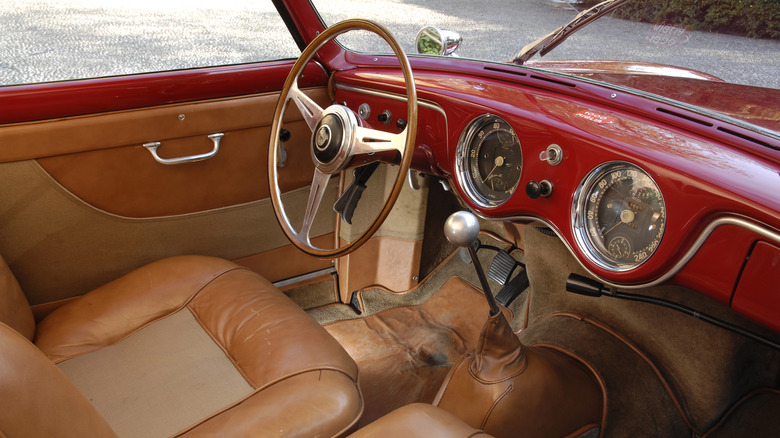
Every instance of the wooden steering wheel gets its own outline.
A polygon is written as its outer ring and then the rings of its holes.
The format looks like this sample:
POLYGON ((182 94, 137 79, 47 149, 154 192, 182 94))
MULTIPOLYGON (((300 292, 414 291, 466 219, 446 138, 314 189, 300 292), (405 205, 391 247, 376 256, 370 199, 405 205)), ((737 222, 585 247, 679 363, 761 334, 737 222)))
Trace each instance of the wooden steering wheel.
POLYGON ((417 95, 409 61, 392 34, 383 26, 368 20, 354 19, 340 22, 323 31, 308 45, 294 65, 285 82, 275 110, 270 137, 268 167, 270 194, 275 215, 286 236, 300 250, 310 255, 323 258, 338 257, 351 253, 367 241, 383 223, 398 198, 410 166, 417 128, 417 95), (323 109, 299 89, 297 84, 299 76, 318 50, 337 36, 352 30, 364 30, 373 32, 381 37, 390 45, 402 67, 408 103, 407 126, 399 133, 395 134, 363 127, 354 112, 344 105, 335 104, 323 109), (387 151, 397 151, 401 155, 399 172, 380 211, 364 232, 351 242, 333 249, 323 249, 312 245, 310 234, 313 222, 331 176, 351 167, 353 157, 373 155, 380 156, 387 151), (276 166, 282 120, 287 105, 292 99, 313 134, 310 143, 311 155, 315 168, 303 221, 300 231, 295 231, 285 211, 281 197, 276 166))

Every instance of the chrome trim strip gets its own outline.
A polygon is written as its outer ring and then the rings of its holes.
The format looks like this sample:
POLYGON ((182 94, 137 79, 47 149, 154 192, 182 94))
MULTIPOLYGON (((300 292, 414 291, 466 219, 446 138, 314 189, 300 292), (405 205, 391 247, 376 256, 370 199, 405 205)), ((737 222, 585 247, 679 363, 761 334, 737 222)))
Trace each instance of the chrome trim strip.
POLYGON ((490 218, 473 211, 478 216, 487 220, 505 220, 534 221, 543 223, 553 230, 584 270, 591 276, 609 286, 626 290, 633 290, 656 286, 668 280, 681 271, 684 266, 691 260, 714 230, 722 225, 734 225, 749 230, 780 245, 780 233, 761 223, 756 222, 743 217, 734 215, 721 217, 710 222, 694 242, 689 249, 672 268, 655 280, 646 283, 636 284, 626 284, 611 282, 596 274, 583 264, 572 248, 568 241, 563 237, 557 227, 545 219, 532 216, 516 216, 504 218, 490 218))
MULTIPOLYGON (((408 100, 406 96, 382 91, 342 84, 336 84, 336 88, 342 90, 365 94, 377 97, 381 97, 403 102, 407 102, 408 100)), ((418 98, 418 105, 438 112, 444 117, 446 133, 449 134, 449 124, 447 115, 443 108, 434 102, 422 100, 418 98)), ((449 140, 448 135, 445 139, 448 148, 449 140)))
MULTIPOLYGON (((336 88, 340 89, 379 97, 383 97, 398 101, 407 102, 408 100, 406 96, 397 94, 360 87, 341 84, 336 84, 336 88)), ((434 102, 426 101, 418 98, 418 105, 434 110, 442 114, 446 120, 447 115, 443 108, 434 102)))
POLYGON ((335 267, 329 267, 323 269, 294 277, 272 283, 276 287, 278 288, 304 281, 326 275, 335 273, 336 271, 335 267))

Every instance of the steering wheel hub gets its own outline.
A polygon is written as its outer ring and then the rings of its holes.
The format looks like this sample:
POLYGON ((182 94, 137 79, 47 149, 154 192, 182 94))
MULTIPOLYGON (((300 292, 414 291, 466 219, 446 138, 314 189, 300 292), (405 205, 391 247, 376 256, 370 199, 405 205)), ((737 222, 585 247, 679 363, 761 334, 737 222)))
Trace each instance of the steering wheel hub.
POLYGON ((354 127, 358 123, 356 118, 348 108, 334 105, 325 110, 312 132, 311 147, 312 157, 316 166, 325 173, 332 174, 344 168, 350 159, 351 143, 354 137, 354 127))

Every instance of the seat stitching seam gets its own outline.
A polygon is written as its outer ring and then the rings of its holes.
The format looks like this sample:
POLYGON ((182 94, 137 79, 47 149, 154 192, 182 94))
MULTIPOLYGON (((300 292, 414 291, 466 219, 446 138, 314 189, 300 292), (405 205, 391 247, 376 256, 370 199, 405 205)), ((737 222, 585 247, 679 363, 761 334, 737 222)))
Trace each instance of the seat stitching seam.
POLYGON ((113 346, 125 340, 135 334, 151 325, 164 319, 188 307, 192 300, 203 291, 206 287, 219 278, 230 272, 240 270, 249 270, 246 268, 238 266, 229 268, 220 272, 200 286, 187 300, 178 307, 167 313, 147 322, 114 341, 91 350, 75 354, 52 361, 57 364, 82 356, 89 354, 101 349, 113 346))
POLYGON ((228 359, 247 382, 251 386, 256 389, 258 386, 254 380, 250 378, 243 368, 238 363, 233 356, 227 349, 227 347, 220 342, 211 330, 206 325, 195 311, 190 307, 188 303, 185 307, 203 330, 222 351, 228 359))

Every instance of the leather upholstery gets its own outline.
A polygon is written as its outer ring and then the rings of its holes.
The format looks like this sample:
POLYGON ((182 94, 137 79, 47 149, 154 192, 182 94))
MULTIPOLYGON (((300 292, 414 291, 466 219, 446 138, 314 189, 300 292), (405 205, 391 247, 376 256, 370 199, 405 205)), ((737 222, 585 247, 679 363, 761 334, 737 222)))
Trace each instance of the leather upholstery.
MULTIPOLYGON (((283 432, 283 436, 335 436, 345 433, 355 424, 363 410, 362 399, 357 386, 357 367, 347 353, 322 327, 267 281, 255 273, 224 260, 198 256, 182 256, 159 261, 138 269, 58 308, 39 323, 36 339, 37 347, 55 363, 86 355, 121 342, 143 328, 183 309, 191 313, 203 329, 224 352, 253 389, 247 397, 210 415, 182 431, 188 437, 218 433, 225 436, 260 435, 283 432)), ((27 382, 30 397, 43 398, 43 392, 27 382)), ((90 415, 87 408, 76 406, 80 415, 90 415)), ((143 391, 143 382, 139 382, 139 391, 143 391)), ((23 416, 17 415, 18 421, 25 421, 23 416)), ((63 419, 61 425, 70 425, 63 419)))
POLYGON ((18 282, 11 272, 4 259, 0 256, 0 323, 6 324, 24 336, 29 340, 32 340, 35 328, 35 321, 27 300, 18 282))
POLYGON ((479 428, 496 437, 512 437, 521 432, 527 436, 565 436, 600 425, 603 401, 601 390, 591 375, 574 359, 558 351, 539 347, 523 346, 510 327, 503 314, 499 314, 489 318, 482 330, 477 346, 474 351, 462 357, 453 367, 443 384, 433 404, 453 414, 474 428, 479 428))
POLYGON ((394 438, 398 437, 411 438, 419 437, 432 438, 489 438, 490 436, 468 425, 453 415, 443 410, 427 404, 411 404, 400 408, 390 413, 352 434, 349 438, 379 438, 383 437, 394 438))
MULTIPOLYGON (((61 187, 33 161, 0 164, 0 186, 16 188, 12 190, 0 190, 0 219, 3 229, 0 251, 22 287, 32 306, 81 295, 151 261, 178 255, 184 251, 194 254, 209 254, 232 260, 290 245, 276 222, 270 199, 193 214, 134 220, 122 218, 94 209, 61 187)), ((283 193, 282 197, 291 215, 303 214, 309 194, 309 187, 283 193)), ((334 227, 335 215, 324 215, 313 224, 312 236, 330 233, 334 227)), ((323 199, 335 202, 338 184, 329 184, 323 199)))
POLYGON ((92 437, 99 438, 116 437, 114 433, 89 402, 55 365, 30 342, 7 325, 0 323, 0 436, 4 437, 47 438, 51 437, 70 438, 92 437))

